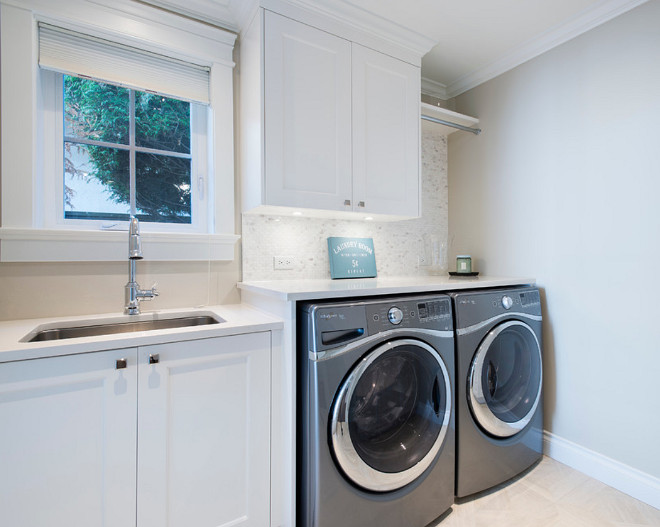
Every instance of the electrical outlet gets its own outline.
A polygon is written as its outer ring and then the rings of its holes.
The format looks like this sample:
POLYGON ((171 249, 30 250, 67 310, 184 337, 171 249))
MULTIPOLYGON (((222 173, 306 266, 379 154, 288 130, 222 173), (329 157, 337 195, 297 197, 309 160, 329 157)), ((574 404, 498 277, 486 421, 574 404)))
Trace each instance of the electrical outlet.
POLYGON ((294 258, 290 256, 274 256, 273 259, 273 270, 294 270, 294 258))

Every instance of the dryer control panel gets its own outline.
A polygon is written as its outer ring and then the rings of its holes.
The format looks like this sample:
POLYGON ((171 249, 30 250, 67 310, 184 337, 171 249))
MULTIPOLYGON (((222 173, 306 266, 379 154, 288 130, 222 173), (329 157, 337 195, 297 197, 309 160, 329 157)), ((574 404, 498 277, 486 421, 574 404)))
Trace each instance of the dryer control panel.
POLYGON ((456 308, 456 329, 462 329, 477 324, 495 317, 507 316, 512 317, 516 316, 541 318, 541 301, 538 289, 534 287, 512 287, 506 289, 459 293, 453 294, 456 308))

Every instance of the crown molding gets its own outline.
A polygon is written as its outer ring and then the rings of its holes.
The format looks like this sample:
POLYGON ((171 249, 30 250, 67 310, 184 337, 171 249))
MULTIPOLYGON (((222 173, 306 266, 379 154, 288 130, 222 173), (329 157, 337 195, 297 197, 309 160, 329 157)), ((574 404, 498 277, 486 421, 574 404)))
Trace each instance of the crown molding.
MULTIPOLYGON (((186 0, 185 5, 183 2, 175 0, 140 0, 141 2, 172 12, 235 32, 238 32, 238 27, 233 10, 227 5, 223 5, 219 2, 212 0, 186 0)), ((233 1, 229 3, 237 3, 233 1)))
MULTIPOLYGON (((360 43, 358 35, 365 35, 369 38, 375 38, 406 51, 417 58, 417 63, 436 44, 435 39, 403 26, 394 21, 382 17, 377 13, 363 9, 344 0, 260 0, 260 6, 287 16, 291 16, 301 21, 350 39, 360 43), (352 33, 345 35, 341 34, 341 27, 352 33)), ((363 44, 369 46, 369 41, 363 44)))
POLYGON ((310 9, 315 10, 334 17, 345 23, 373 34, 385 40, 392 41, 398 45, 411 49, 422 55, 426 54, 436 43, 434 39, 403 26, 391 20, 385 19, 378 14, 358 7, 345 1, 329 0, 287 0, 291 3, 298 3, 310 9))
POLYGON ((438 99, 445 100, 450 99, 447 95, 447 86, 441 83, 425 77, 421 77, 421 93, 438 99))
POLYGON ((239 32, 246 28, 253 17, 258 8, 258 0, 229 0, 229 10, 233 13, 237 26, 239 32))
POLYGON ((138 0, 142 2, 175 13, 238 33, 247 26, 259 4, 258 0, 226 0, 225 5, 216 0, 185 0, 185 3, 180 0, 138 0))
POLYGON ((331 23, 339 23, 355 31, 386 41, 406 50, 419 57, 427 53, 435 43, 435 39, 403 26, 394 21, 384 18, 377 13, 367 10, 343 0, 227 0, 223 3, 216 0, 144 0, 139 1, 215 25, 238 33, 246 27, 258 6, 286 15, 294 13, 303 15, 301 21, 315 23, 314 17, 323 17, 331 23), (313 19, 306 19, 305 14, 311 15, 313 19))
POLYGON ((232 53, 236 39, 235 33, 194 20, 166 10, 156 9, 151 5, 133 0, 59 0, 55 3, 51 0, 0 0, 0 4, 14 6, 31 12, 36 20, 86 34, 110 40, 156 53, 162 53, 167 49, 166 55, 182 60, 205 65, 210 65, 217 62, 233 67, 232 53))
POLYGON ((447 98, 453 98, 526 62, 584 33, 648 1, 649 0, 605 0, 594 7, 583 11, 566 22, 517 47, 514 51, 494 62, 459 78, 447 86, 447 98))

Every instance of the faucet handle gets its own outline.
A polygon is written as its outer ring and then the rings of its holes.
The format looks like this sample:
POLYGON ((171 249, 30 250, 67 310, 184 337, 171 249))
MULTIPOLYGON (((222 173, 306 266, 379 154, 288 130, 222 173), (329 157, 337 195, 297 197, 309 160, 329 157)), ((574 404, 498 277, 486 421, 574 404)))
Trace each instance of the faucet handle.
POLYGON ((158 283, 157 281, 154 281, 150 290, 153 295, 155 296, 159 296, 159 293, 157 289, 158 283))
POLYGON ((129 241, 128 258, 132 260, 139 259, 143 258, 142 252, 140 235, 139 226, 139 221, 135 216, 131 216, 129 223, 129 241))

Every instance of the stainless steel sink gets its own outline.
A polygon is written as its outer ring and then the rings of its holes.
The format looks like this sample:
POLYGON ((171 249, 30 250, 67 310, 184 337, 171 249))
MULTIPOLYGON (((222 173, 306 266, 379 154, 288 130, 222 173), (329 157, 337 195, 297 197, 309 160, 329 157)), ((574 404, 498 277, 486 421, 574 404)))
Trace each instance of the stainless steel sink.
POLYGON ((223 323, 224 319, 208 315, 192 315, 180 317, 120 322, 70 327, 58 327, 39 330, 35 334, 30 333, 22 340, 26 342, 32 342, 47 341, 85 337, 144 331, 200 326, 223 323))

